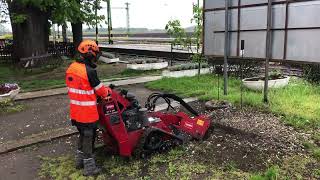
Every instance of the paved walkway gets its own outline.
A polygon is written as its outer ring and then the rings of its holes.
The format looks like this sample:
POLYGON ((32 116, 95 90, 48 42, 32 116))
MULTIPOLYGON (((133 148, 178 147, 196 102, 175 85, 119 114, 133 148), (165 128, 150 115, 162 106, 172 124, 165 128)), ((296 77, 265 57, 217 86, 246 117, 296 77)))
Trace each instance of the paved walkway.
MULTIPOLYGON (((56 95, 67 94, 67 89, 65 86, 64 88, 50 89, 51 90, 37 91, 33 92, 21 93, 17 96, 16 100, 24 100, 38 98, 56 95)), ((105 85, 113 84, 117 86, 119 86, 135 84, 145 83, 161 79, 163 77, 161 76, 148 76, 144 77, 141 77, 129 79, 114 81, 104 82, 105 85)))
MULTIPOLYGON (((46 131, 35 134, 21 138, 21 139, 6 142, 2 144, 1 143, 0 151, 0 155, 3 154, 17 150, 22 148, 27 147, 41 143, 48 142, 52 141, 52 140, 64 137, 66 137, 78 134, 78 131, 73 127, 67 126, 60 128, 46 131)), ((168 104, 164 103, 157 106, 156 107, 155 111, 162 111, 167 109, 168 105, 168 104)), ((183 100, 187 103, 189 103, 199 100, 196 98, 187 98, 183 100)), ((176 102, 174 102, 170 105, 175 108, 180 106, 180 104, 176 102)))
MULTIPOLYGON (((4 122, 7 126, 0 127, 2 133, 0 133, 0 154, 9 152, 43 142, 47 142, 60 137, 69 136, 77 133, 76 129, 70 126, 68 119, 68 102, 66 97, 67 89, 65 88, 60 88, 43 91, 39 91, 20 94, 17 99, 29 107, 27 110, 22 112, 0 117, 1 122, 4 122), (16 128, 9 128, 14 127, 16 128)), ((135 94, 141 104, 144 104, 148 95, 158 91, 152 91, 145 88, 144 87, 143 83, 157 80, 163 78, 160 76, 148 76, 144 77, 114 81, 104 82, 104 84, 109 85, 111 83, 126 89, 135 94)), ((167 109, 167 104, 159 104, 154 111, 161 111, 167 109)), ((188 103, 198 100, 195 98, 188 98, 184 100, 188 103)), ((174 102, 171 106, 175 107, 179 106, 179 103, 174 102)))

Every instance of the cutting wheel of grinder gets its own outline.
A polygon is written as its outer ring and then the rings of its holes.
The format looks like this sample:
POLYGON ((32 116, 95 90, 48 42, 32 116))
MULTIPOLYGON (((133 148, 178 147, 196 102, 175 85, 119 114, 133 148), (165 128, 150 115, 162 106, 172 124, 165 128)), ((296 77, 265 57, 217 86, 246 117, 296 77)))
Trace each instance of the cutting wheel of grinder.
POLYGON ((150 135, 148 135, 144 144, 144 149, 148 150, 149 151, 154 151, 159 150, 163 143, 162 136, 163 135, 159 133, 161 132, 154 131, 150 133, 148 134, 150 135))

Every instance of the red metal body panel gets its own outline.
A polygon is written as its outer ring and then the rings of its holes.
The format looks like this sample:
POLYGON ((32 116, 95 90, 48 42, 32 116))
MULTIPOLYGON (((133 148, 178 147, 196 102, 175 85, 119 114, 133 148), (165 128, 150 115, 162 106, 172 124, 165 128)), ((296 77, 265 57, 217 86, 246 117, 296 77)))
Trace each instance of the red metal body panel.
MULTIPOLYGON (((115 90, 112 95, 112 101, 106 103, 100 103, 98 106, 98 110, 100 118, 100 124, 106 129, 103 133, 103 139, 106 146, 122 156, 128 157, 131 156, 140 139, 144 132, 144 128, 130 132, 127 131, 125 124, 122 118, 122 113, 131 105, 129 101, 118 93, 115 90), (112 122, 111 117, 117 117, 118 122, 112 122)), ((172 114, 159 112, 151 112, 146 116, 149 117, 159 118, 162 120, 149 125, 158 129, 168 134, 168 138, 172 138, 173 130, 169 127, 173 126, 182 131, 190 135, 195 138, 200 139, 204 136, 210 125, 209 119, 205 116, 201 116, 194 118, 190 118, 186 113, 180 112, 176 114, 172 114)))
POLYGON ((122 156, 131 156, 133 147, 132 146, 132 145, 138 143, 136 142, 130 142, 130 140, 140 139, 138 138, 141 136, 141 132, 139 133, 135 132, 135 133, 128 134, 124 123, 121 115, 126 109, 130 104, 130 102, 118 93, 112 93, 112 100, 109 102, 100 104, 99 106, 100 124, 104 127, 106 128, 106 132, 104 132, 103 139, 104 137, 104 142, 110 144, 111 140, 108 138, 114 138, 117 143, 118 148, 114 148, 112 149, 117 149, 119 154, 122 156), (111 115, 114 115, 119 117, 119 123, 115 124, 111 124, 111 118, 110 120, 111 115), (106 115, 105 110, 108 110, 107 114, 106 115), (114 109, 112 111, 112 105, 114 109), (137 136, 138 137, 133 137, 133 136, 137 136), (130 139, 129 135, 131 135, 130 139))
POLYGON ((199 117, 191 118, 187 114, 183 112, 179 112, 176 114, 168 114, 160 112, 156 112, 149 115, 151 116, 160 118, 166 125, 164 128, 167 132, 171 130, 167 127, 173 125, 178 129, 189 134, 193 137, 198 139, 202 139, 210 126, 210 121, 208 117, 204 115, 200 115, 199 117))
POLYGON ((210 126, 210 121, 207 116, 202 115, 198 117, 194 118, 190 118, 185 114, 181 114, 180 112, 179 116, 184 116, 181 121, 179 128, 178 126, 177 128, 189 134, 193 137, 198 139, 202 139, 205 135, 210 126))

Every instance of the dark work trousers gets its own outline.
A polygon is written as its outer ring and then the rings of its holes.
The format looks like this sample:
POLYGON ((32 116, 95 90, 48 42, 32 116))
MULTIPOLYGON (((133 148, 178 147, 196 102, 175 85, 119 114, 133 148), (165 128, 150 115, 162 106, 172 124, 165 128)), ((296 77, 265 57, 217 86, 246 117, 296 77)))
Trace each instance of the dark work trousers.
POLYGON ((87 158, 91 158, 93 157, 94 149, 94 145, 96 137, 96 132, 97 128, 93 127, 76 126, 80 134, 78 141, 78 150, 84 153, 86 157, 87 158))

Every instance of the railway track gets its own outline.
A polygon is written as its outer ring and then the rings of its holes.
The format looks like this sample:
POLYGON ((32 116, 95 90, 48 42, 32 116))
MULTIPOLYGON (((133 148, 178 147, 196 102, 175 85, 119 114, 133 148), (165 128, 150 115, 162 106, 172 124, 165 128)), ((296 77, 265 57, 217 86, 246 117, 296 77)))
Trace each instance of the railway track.
MULTIPOLYGON (((102 50, 109 52, 115 53, 115 55, 121 58, 122 57, 126 59, 128 58, 126 57, 149 58, 161 58, 167 60, 168 62, 172 61, 174 65, 175 64, 179 64, 192 61, 190 59, 191 53, 187 52, 179 51, 181 52, 174 51, 172 52, 159 49, 160 50, 146 49, 127 48, 115 47, 102 47, 102 50)), ((270 68, 270 72, 275 71, 279 71, 286 75, 301 77, 303 76, 303 70, 300 68, 295 68, 290 66, 290 64, 283 65, 280 63, 271 63, 270 68)), ((208 61, 210 63, 217 64, 221 64, 224 62, 217 59, 210 58, 208 61)), ((238 60, 234 59, 231 59, 230 62, 234 64, 237 64, 238 60)), ((261 72, 264 72, 264 66, 261 66, 260 69, 261 72)), ((256 60, 260 62, 262 61, 258 60, 256 60)), ((134 47, 134 45, 131 46, 134 47)))
POLYGON ((175 51, 171 52, 170 50, 166 50, 159 48, 160 49, 153 48, 155 49, 147 49, 139 48, 141 49, 135 48, 121 48, 121 46, 104 46, 102 43, 101 48, 104 51, 113 53, 117 56, 121 55, 122 56, 135 56, 139 57, 158 58, 162 58, 169 61, 174 60, 172 61, 180 62, 189 61, 191 53, 184 51, 175 51))

